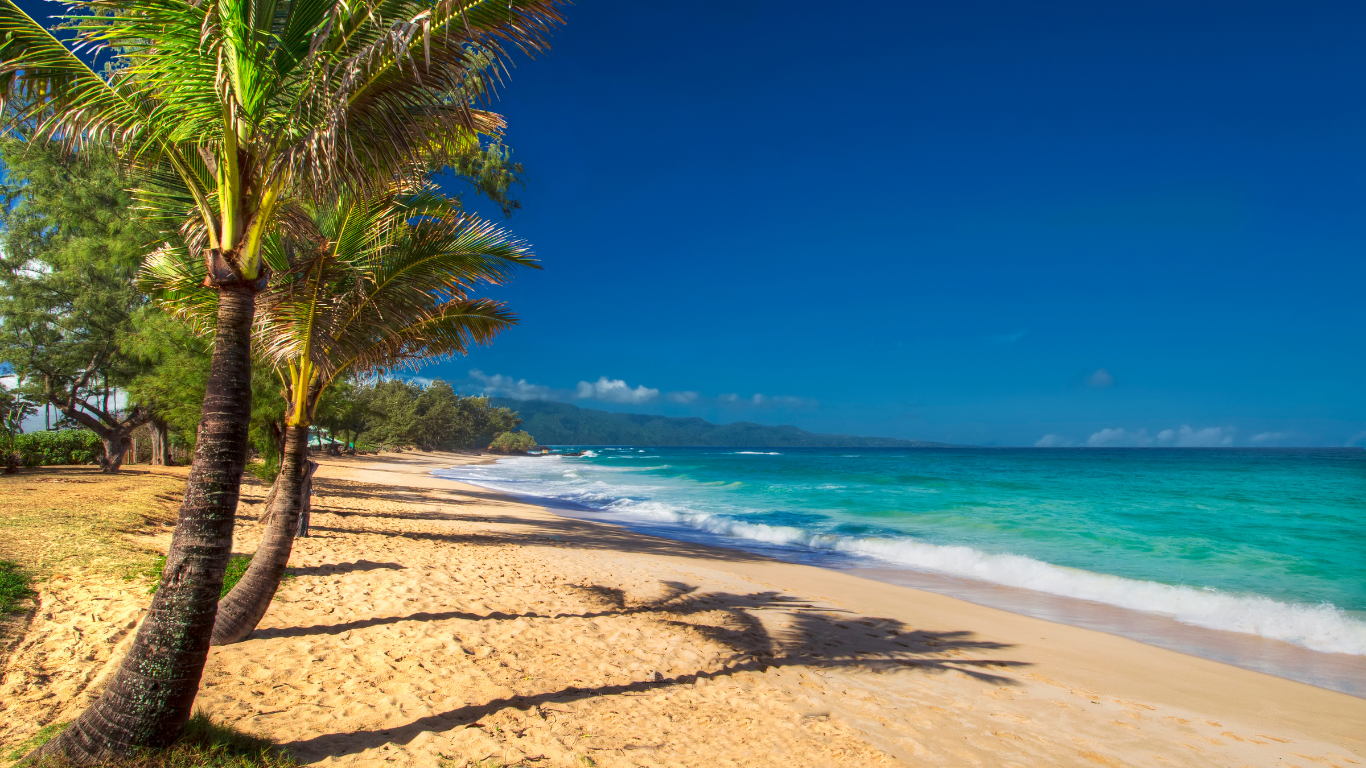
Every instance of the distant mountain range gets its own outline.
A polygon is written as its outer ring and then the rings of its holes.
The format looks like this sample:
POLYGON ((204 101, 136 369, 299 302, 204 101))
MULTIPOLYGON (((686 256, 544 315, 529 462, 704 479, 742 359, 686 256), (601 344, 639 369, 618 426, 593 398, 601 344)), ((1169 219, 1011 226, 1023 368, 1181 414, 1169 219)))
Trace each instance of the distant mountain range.
POLYGON ((492 404, 516 410, 523 421, 523 428, 542 444, 553 445, 713 446, 744 447, 929 447, 945 445, 940 443, 899 439, 811 433, 792 426, 769 426, 746 422, 717 425, 699 418, 676 418, 654 415, 609 412, 549 401, 520 401, 503 398, 491 398, 492 404))

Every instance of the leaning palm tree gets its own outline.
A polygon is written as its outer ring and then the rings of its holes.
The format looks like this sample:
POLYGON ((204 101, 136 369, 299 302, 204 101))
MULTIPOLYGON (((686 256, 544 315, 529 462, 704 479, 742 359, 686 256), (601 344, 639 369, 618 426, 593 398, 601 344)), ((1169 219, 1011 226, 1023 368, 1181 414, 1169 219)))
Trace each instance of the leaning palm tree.
POLYGON ((174 742, 188 720, 208 650, 246 457, 250 401, 250 331, 257 295, 269 278, 261 245, 284 224, 295 199, 330 199, 346 189, 368 191, 388 183, 424 157, 441 165, 447 156, 467 154, 472 137, 499 133, 502 119, 475 107, 492 86, 503 44, 534 52, 545 47, 545 33, 560 21, 557 0, 315 0, 72 0, 67 23, 76 48, 68 47, 9 0, 0 0, 0 107, 29 140, 54 140, 68 146, 107 144, 138 171, 161 209, 176 211, 173 223, 204 268, 205 284, 216 294, 214 348, 195 455, 161 585, 127 657, 98 700, 42 751, 84 764, 174 742), (108 62, 98 73, 73 51, 78 48, 108 62))
MULTIPOLYGON (((457 202, 426 189, 414 194, 391 195, 369 200, 350 196, 333 205, 314 207, 311 219, 317 233, 300 244, 297 238, 274 238, 267 245, 267 258, 279 266, 270 288, 260 296, 255 329, 259 353, 279 370, 288 407, 280 474, 268 514, 268 527, 243 578, 220 602, 212 639, 214 645, 239 642, 253 631, 269 607, 289 559, 306 490, 307 438, 320 398, 331 384, 349 375, 409 366, 418 361, 463 354, 474 344, 484 344, 516 320, 501 303, 468 297, 473 287, 503 282, 516 267, 535 266, 526 245, 486 222, 461 212, 457 202)), ((213 297, 202 288, 202 269, 170 248, 148 260, 143 283, 160 295, 163 304, 206 327, 213 297)))

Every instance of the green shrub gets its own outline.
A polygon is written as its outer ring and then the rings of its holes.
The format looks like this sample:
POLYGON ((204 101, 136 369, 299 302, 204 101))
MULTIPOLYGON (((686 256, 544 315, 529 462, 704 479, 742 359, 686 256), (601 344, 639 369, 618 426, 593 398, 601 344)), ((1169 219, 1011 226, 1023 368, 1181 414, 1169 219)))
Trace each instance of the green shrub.
POLYGON ((0 560, 0 614, 12 612, 18 609, 18 605, 25 599, 35 594, 30 588, 30 576, 20 569, 17 563, 7 560, 0 560))
POLYGON ((79 464, 88 464, 103 454, 103 445, 98 436, 88 430, 74 430, 42 431, 17 435, 15 439, 15 450, 20 454, 23 465, 28 467, 79 464))
POLYGON ((524 453, 537 447, 537 443, 534 437, 524 431, 519 430, 514 432, 504 432, 498 435, 489 446, 488 450, 494 453, 507 454, 517 454, 524 453))

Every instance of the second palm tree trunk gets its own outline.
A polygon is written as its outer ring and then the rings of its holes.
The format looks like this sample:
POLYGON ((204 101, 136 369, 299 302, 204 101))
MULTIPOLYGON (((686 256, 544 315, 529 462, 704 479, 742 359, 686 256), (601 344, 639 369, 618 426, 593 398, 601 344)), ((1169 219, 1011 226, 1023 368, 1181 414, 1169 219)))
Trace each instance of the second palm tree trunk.
POLYGON ((267 611, 284 574, 298 528, 302 494, 307 492, 308 469, 307 450, 308 429, 307 425, 286 427, 285 446, 281 461, 281 471, 268 514, 270 518, 266 531, 244 575, 228 594, 220 600, 211 640, 211 645, 224 645, 239 642, 247 638, 267 611))
POLYGON ((190 716, 209 649, 209 640, 231 547, 242 473, 247 461, 252 389, 251 380, 250 328, 254 312, 254 294, 245 286, 220 289, 214 347, 192 467, 160 584, 130 649, 101 696, 63 732, 36 752, 42 755, 62 755, 73 763, 89 765, 130 754, 143 747, 166 747, 178 738, 190 716))

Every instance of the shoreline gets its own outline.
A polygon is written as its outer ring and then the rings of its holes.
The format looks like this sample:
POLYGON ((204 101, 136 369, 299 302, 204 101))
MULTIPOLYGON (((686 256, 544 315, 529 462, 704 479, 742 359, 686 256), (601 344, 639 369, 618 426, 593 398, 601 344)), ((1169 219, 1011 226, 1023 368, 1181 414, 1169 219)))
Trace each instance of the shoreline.
MULTIPOLYGON (((505 495, 511 500, 539 507, 565 518, 615 526, 642 535, 744 552, 785 562, 856 575, 867 579, 956 598, 983 607, 1114 635, 1157 647, 1366 699, 1366 656, 1315 650, 1261 635, 1183 623, 1167 615, 960 576, 918 570, 843 553, 828 553, 695 530, 614 520, 608 512, 549 497, 520 494, 471 482, 442 477, 451 482, 505 495)), ((506 456, 490 456, 473 463, 490 464, 506 456)))
MULTIPOLYGON (((652 553, 651 557, 677 567, 702 566, 727 572, 766 585, 841 605, 864 614, 891 617, 912 626, 952 625, 965 628, 984 642, 1010 648, 1039 675, 1067 685, 1127 698, 1145 699, 1186 709, 1257 722, 1265 727, 1291 727, 1329 738, 1366 759, 1366 700, 1341 692, 1152 645, 1092 629, 1044 620, 930 591, 868 578, 860 573, 789 562, 750 553, 738 560, 733 554, 742 551, 710 544, 663 539, 609 523, 567 516, 524 498, 429 474, 433 470, 465 461, 492 462, 498 457, 458 457, 455 462, 433 456, 408 469, 384 468, 386 473, 402 475, 415 486, 478 493, 530 511, 586 526, 612 528, 618 536, 638 537, 687 550, 687 554, 652 553)), ((357 476, 368 471, 355 466, 357 476)))

